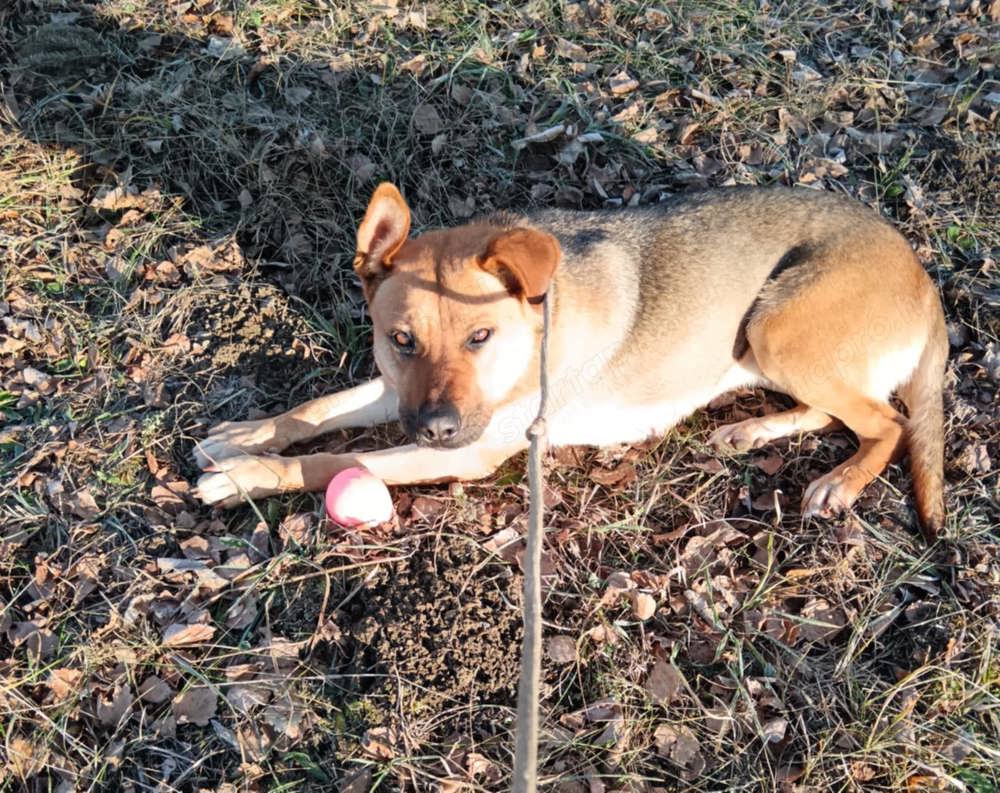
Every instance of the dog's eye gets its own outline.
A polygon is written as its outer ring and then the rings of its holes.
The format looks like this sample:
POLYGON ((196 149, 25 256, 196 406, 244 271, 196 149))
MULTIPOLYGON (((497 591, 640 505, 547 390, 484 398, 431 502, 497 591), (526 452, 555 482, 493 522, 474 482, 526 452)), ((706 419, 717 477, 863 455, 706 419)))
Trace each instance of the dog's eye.
POLYGON ((491 338, 493 331, 487 328, 483 328, 476 331, 470 336, 467 343, 469 347, 474 348, 480 347, 484 344, 491 338))
POLYGON ((398 351, 404 354, 411 354, 415 349, 415 341, 412 335, 404 331, 396 330, 389 334, 392 343, 398 351))

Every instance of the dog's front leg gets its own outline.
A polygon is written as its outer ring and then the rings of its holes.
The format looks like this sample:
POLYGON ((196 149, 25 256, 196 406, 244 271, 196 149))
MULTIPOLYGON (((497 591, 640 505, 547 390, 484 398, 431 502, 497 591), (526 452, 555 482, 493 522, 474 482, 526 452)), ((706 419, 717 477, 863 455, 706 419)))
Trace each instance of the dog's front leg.
POLYGON ((336 454, 317 454, 288 457, 273 455, 240 455, 222 460, 198 479, 197 496, 206 504, 230 507, 249 499, 261 498, 289 491, 322 491, 338 472, 350 467, 363 466, 388 484, 396 485, 480 479, 490 475, 502 462, 526 447, 526 442, 494 445, 479 442, 457 449, 436 449, 411 445, 371 452, 336 454))
POLYGON ((262 452, 277 453, 294 443, 306 440, 337 429, 370 426, 395 420, 398 416, 398 400, 395 391, 386 384, 383 378, 378 378, 365 384, 307 402, 279 415, 255 421, 225 422, 214 427, 205 439, 196 444, 194 454, 197 464, 203 469, 231 457, 262 452))

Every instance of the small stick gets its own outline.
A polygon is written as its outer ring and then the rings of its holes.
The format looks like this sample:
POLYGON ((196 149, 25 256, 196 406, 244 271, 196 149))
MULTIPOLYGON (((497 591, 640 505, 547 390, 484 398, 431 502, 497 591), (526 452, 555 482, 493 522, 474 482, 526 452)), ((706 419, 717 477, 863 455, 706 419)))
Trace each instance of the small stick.
POLYGON ((540 574, 543 531, 544 495, 542 469, 542 460, 547 440, 546 413, 548 397, 548 381, 547 362, 553 288, 550 284, 549 293, 544 297, 543 320, 543 331, 540 356, 540 402, 538 414, 526 433, 530 443, 528 462, 529 496, 530 500, 527 547, 524 558, 523 638, 516 725, 516 744, 512 785, 512 793, 535 793, 537 780, 538 724, 542 629, 541 578, 540 574))

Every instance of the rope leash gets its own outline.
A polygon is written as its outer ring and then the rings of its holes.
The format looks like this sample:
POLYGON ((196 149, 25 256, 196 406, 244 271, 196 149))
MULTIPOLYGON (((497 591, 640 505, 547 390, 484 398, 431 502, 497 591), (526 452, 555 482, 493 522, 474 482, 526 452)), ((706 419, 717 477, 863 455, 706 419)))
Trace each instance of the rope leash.
POLYGON ((543 330, 540 354, 540 403, 538 413, 526 433, 530 443, 528 461, 529 495, 530 499, 527 546, 524 558, 523 637, 516 724, 516 742, 512 788, 513 793, 535 793, 537 780, 538 723, 540 687, 542 625, 541 578, 540 574, 543 531, 544 498, 542 464, 547 438, 546 414, 548 398, 548 348, 554 285, 550 284, 543 306, 543 330))

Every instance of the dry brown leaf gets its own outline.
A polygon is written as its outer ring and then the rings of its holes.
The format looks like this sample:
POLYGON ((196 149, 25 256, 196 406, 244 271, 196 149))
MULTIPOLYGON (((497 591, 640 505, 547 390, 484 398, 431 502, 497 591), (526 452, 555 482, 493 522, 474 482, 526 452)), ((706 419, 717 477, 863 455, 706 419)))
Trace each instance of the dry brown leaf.
POLYGON ((283 549, 287 549, 291 545, 302 548, 308 546, 311 541, 316 517, 311 513, 297 513, 286 517, 279 523, 278 534, 282 542, 283 549))
POLYGON ((702 124, 695 122, 687 124, 683 127, 677 141, 683 145, 688 145, 692 143, 701 129, 702 124))
POLYGON ((962 471, 971 476, 975 476, 989 473, 992 468, 992 463, 986 443, 971 443, 966 445, 956 458, 955 463, 962 471))
POLYGON ((162 738, 174 738, 176 735, 176 729, 177 723, 175 718, 172 713, 169 713, 153 723, 152 727, 155 734, 162 738))
POLYGON ((256 619, 259 612, 257 597, 251 593, 247 593, 233 602, 227 611, 226 616, 226 625, 237 630, 242 630, 252 625, 256 619))
POLYGON ((140 685, 138 689, 139 699, 144 702, 155 705, 161 704, 173 696, 174 691, 166 682, 156 675, 151 675, 144 680, 140 685))
MULTIPOLYGON (((238 727, 236 733, 237 744, 241 754, 255 761, 260 761, 266 756, 272 745, 271 737, 266 730, 261 730, 257 724, 249 723, 238 727)), ((260 788, 250 787, 249 791, 256 791, 260 788)))
POLYGON ((782 467, 784 463, 783 458, 778 454, 772 453, 765 456, 756 458, 752 461, 755 466, 769 476, 776 474, 782 467))
POLYGON ((801 118, 782 107, 778 110, 779 122, 779 130, 784 131, 790 129, 795 135, 800 137, 806 134, 807 130, 806 124, 801 118))
POLYGON ((788 503, 788 498, 779 490, 775 489, 766 491, 755 497, 751 503, 754 509, 758 511, 765 512, 777 511, 778 508, 782 507, 788 503))
POLYGON ((67 502, 72 513, 78 517, 88 520, 92 519, 98 515, 100 511, 93 496, 88 488, 83 488, 70 497, 67 502))
POLYGON ((711 539, 697 535, 688 540, 680 556, 680 561, 689 578, 708 566, 715 558, 717 553, 715 545, 711 539))
POLYGON ((789 764, 778 768, 775 774, 775 778, 781 785, 782 789, 786 789, 786 785, 794 782, 801 778, 805 772, 805 766, 793 765, 789 764))
POLYGON ((171 514, 176 514, 185 508, 186 504, 184 499, 172 490, 159 484, 152 487, 150 493, 150 497, 159 508, 171 514))
POLYGON ((21 371, 21 376, 25 384, 29 387, 43 394, 49 393, 52 389, 53 378, 49 375, 34 367, 28 366, 21 371))
POLYGON ((418 76, 424 71, 427 66, 427 57, 421 53, 405 61, 398 66, 399 70, 412 73, 414 76, 418 76))
POLYGON ((566 39, 560 37, 556 39, 555 50, 558 55, 569 60, 581 62, 589 60, 589 54, 585 48, 566 39))
POLYGON ((275 731, 277 748, 284 748, 301 739, 306 732, 316 720, 315 714, 303 702, 286 694, 271 702, 264 710, 260 717, 275 731))
POLYGON ((370 768, 366 766, 361 768, 353 769, 346 774, 341 781, 340 790, 344 793, 367 793, 371 790, 372 772, 370 768))
POLYGON ((258 707, 262 707, 270 702, 274 692, 269 686, 263 683, 254 681, 242 681, 230 686, 224 695, 234 709, 241 713, 246 714, 258 707))
POLYGON ((625 736, 624 725, 624 717, 620 709, 613 713, 604 721, 606 725, 604 729, 598 737, 593 740, 594 744, 599 746, 614 747, 613 754, 616 754, 619 747, 625 736))
POLYGON ((655 745, 658 754, 683 768, 696 769, 703 768, 705 763, 700 751, 700 745, 690 728, 666 724, 662 724, 657 727, 654 736, 655 745))
POLYGON ((611 698, 605 698, 596 701, 576 711, 560 716, 560 722, 565 726, 574 730, 580 730, 589 724, 609 721, 621 715, 621 705, 611 698))
POLYGON ((647 678, 645 686, 647 691, 655 702, 665 707, 669 706, 678 696, 684 687, 685 683, 684 677, 674 664, 659 658, 655 663, 647 678))
POLYGON ((443 499, 432 498, 424 496, 419 496, 413 499, 411 506, 411 514, 414 518, 426 521, 431 521, 446 511, 447 505, 443 499))
POLYGON ((210 641, 214 637, 215 629, 212 625, 174 623, 165 629, 163 637, 163 644, 168 647, 173 647, 200 644, 210 641))
POLYGON ((285 637, 274 636, 266 647, 267 654, 275 661, 279 663, 285 661, 298 662, 300 650, 308 645, 308 641, 294 641, 285 637))
POLYGON ((57 702, 69 698, 72 694, 79 693, 79 684, 84 674, 79 670, 67 668, 59 668, 53 670, 48 677, 47 684, 57 702))
POLYGON ((118 724, 130 711, 135 698, 130 687, 127 685, 116 686, 111 697, 99 696, 96 705, 96 714, 99 721, 107 727, 112 727, 118 724))
POLYGON ((8 766, 15 776, 23 782, 42 771, 49 759, 50 751, 47 746, 41 743, 35 743, 16 735, 8 741, 6 747, 8 766))
MULTIPOLYGON (((471 196, 464 198, 460 198, 457 196, 449 196, 448 201, 449 209, 452 215, 457 218, 463 219, 471 217, 475 212, 475 199, 471 196)), ((417 501, 425 497, 418 497, 417 501)))
POLYGON ((695 455, 694 459, 691 465, 700 470, 710 473, 718 473, 725 470, 725 465, 717 458, 706 455, 695 455))
POLYGON ((541 130, 537 130, 518 139, 511 142, 511 146, 516 150, 524 148, 530 144, 547 142, 555 140, 565 134, 568 128, 563 124, 558 124, 541 130))
POLYGON ((765 743, 779 743, 785 736, 788 724, 786 719, 781 718, 776 718, 770 720, 763 725, 761 735, 765 743))
POLYGON ((857 141, 869 153, 883 153, 891 150, 901 136, 902 132, 891 132, 883 130, 871 131, 860 130, 853 127, 847 127, 845 131, 847 135, 857 141))
POLYGON ((443 122, 437 110, 431 104, 423 103, 417 106, 413 112, 412 121, 417 130, 424 134, 433 135, 439 133, 443 128, 443 122))
POLYGON ((207 686, 199 685, 187 689, 176 696, 173 700, 171 706, 172 713, 178 724, 190 723, 200 726, 206 726, 216 713, 217 707, 217 694, 215 690, 207 686))
POLYGON ((179 545, 183 554, 187 559, 194 560, 213 560, 213 555, 211 545, 207 537, 200 536, 194 536, 180 542, 179 545))
POLYGON ((360 153, 354 153, 347 158, 347 166, 357 180, 363 183, 371 179, 378 170, 378 166, 368 157, 360 153))
POLYGON ((636 480, 637 474, 635 466, 629 462, 623 462, 611 469, 599 468, 592 469, 589 474, 589 478, 596 483, 606 486, 615 486, 629 484, 636 480))
POLYGON ((24 644, 29 657, 35 660, 49 658, 55 650, 58 644, 55 634, 39 621, 32 620, 14 623, 7 632, 9 640, 16 647, 24 644))
POLYGON ((158 569, 165 574, 182 573, 192 573, 197 577, 198 586, 215 591, 223 589, 229 585, 228 580, 219 575, 216 568, 210 567, 208 563, 202 560, 186 559, 158 558, 157 563, 158 569))
POLYGON ((285 89, 284 94, 286 100, 291 107, 296 107, 304 103, 313 93, 311 89, 300 86, 293 86, 285 89))
POLYGON ((466 767, 468 775, 473 779, 483 777, 485 782, 492 784, 499 782, 503 775, 500 769, 489 759, 483 755, 475 752, 470 752, 466 760, 466 767))
POLYGON ((568 664, 577 661, 577 653, 576 642, 569 636, 558 635, 551 637, 546 640, 545 647, 546 654, 553 663, 560 664, 568 664))
POLYGON ((639 86, 639 82, 624 70, 617 73, 610 78, 608 82, 609 89, 614 96, 621 96, 636 90, 639 86))
POLYGON ((841 609, 831 606, 827 601, 817 598, 813 598, 806 603, 801 612, 801 616, 810 622, 800 622, 798 626, 800 637, 807 641, 823 641, 833 638, 843 629, 847 622, 846 617, 841 609))
POLYGON ((490 553, 494 553, 509 563, 515 562, 523 545, 520 533, 515 528, 504 528, 483 544, 484 549, 490 553))
POLYGON ((606 644, 614 645, 618 643, 619 638, 613 627, 603 623, 588 630, 586 634, 592 641, 599 645, 606 644))
POLYGON ((249 542, 251 561, 256 564, 270 558, 271 554, 270 549, 270 531, 266 523, 260 521, 255 527, 250 537, 249 542))
POLYGON ((644 621, 649 619, 655 614, 657 606, 655 598, 651 594, 635 591, 631 591, 629 595, 631 602, 633 615, 638 619, 644 621))
POLYGON ((614 603, 618 601, 620 596, 635 589, 636 585, 630 576, 623 572, 617 571, 609 575, 606 584, 606 589, 600 601, 601 605, 606 605, 614 603))

